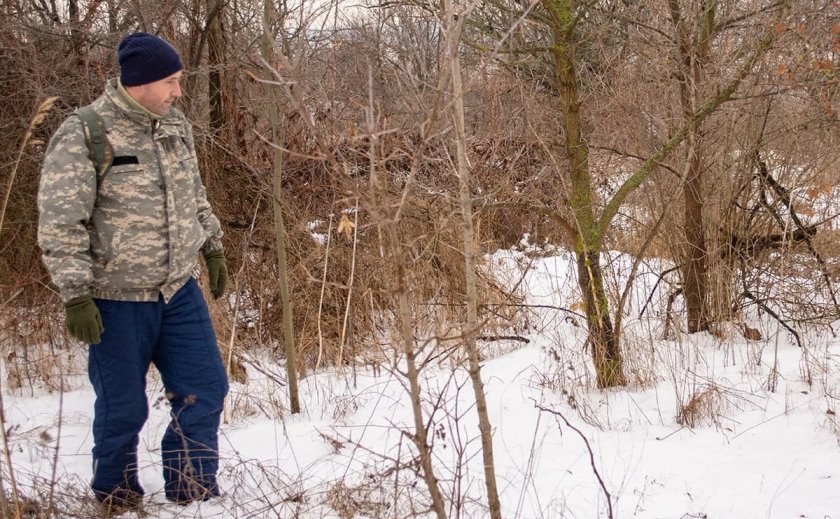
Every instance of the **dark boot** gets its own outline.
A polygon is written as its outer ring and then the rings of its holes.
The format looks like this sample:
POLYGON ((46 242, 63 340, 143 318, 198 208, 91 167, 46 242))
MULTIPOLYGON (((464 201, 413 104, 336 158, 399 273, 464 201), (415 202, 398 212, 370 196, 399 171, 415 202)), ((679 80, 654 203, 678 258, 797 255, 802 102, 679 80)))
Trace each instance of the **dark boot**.
POLYGON ((99 509, 103 518, 109 518, 116 517, 127 512, 135 512, 142 513, 142 494, 126 489, 117 489, 107 495, 100 492, 94 492, 99 503, 99 509))

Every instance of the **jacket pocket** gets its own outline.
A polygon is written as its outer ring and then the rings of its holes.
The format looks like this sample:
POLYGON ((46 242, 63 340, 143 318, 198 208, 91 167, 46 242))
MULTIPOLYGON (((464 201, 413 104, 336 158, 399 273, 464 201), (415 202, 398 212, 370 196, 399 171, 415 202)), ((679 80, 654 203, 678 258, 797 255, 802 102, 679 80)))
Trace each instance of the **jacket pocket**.
POLYGON ((149 169, 138 164, 129 164, 121 166, 113 166, 100 181, 97 203, 104 208, 125 207, 132 208, 154 196, 159 187, 159 181, 149 169))

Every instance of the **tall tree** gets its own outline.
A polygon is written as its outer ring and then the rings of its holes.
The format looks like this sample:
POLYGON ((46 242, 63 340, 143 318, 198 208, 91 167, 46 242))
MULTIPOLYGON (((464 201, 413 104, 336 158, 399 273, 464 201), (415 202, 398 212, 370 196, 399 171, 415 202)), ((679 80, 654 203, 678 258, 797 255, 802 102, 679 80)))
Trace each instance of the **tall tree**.
POLYGON ((223 83, 224 79, 223 72, 225 64, 225 46, 223 29, 224 11, 226 0, 207 0, 207 22, 206 26, 208 54, 208 95, 210 114, 210 127, 217 132, 225 126, 224 88, 223 83))
POLYGON ((688 327, 690 333, 708 329, 709 319, 707 308, 707 253, 703 214, 703 187, 704 181, 703 138, 699 122, 694 120, 694 113, 701 97, 701 88, 704 82, 704 71, 709 58, 709 45, 715 29, 716 0, 705 0, 700 4, 699 27, 698 34, 694 35, 690 32, 691 23, 686 18, 681 0, 667 0, 675 35, 678 58, 678 71, 679 95, 684 121, 688 128, 687 144, 685 148, 687 173, 684 184, 684 226, 686 250, 682 264, 688 327))
MULTIPOLYGON (((300 404, 298 391, 297 352, 294 335, 293 312, 289 283, 286 230, 282 205, 284 197, 282 184, 284 167, 283 154, 282 100, 277 88, 267 85, 266 91, 270 101, 269 116, 274 146, 274 163, 272 185, 274 220, 278 267, 280 278, 280 289, 283 308, 283 329, 284 343, 287 360, 287 382, 289 386, 290 408, 293 414, 300 413, 300 404)), ((278 17, 276 8, 271 0, 264 0, 263 31, 261 42, 261 51, 265 62, 271 66, 277 63, 274 31, 277 26, 282 27, 282 17, 278 17)))
POLYGON ((603 233, 595 211, 592 178, 589 165, 589 149, 581 116, 580 87, 578 75, 576 54, 578 46, 576 27, 579 20, 578 6, 574 0, 544 0, 543 4, 548 12, 553 39, 550 51, 554 61, 554 80, 563 116, 562 127, 565 140, 565 149, 571 183, 569 201, 573 221, 569 228, 574 232, 578 279, 586 312, 590 345, 596 370, 597 385, 602 388, 625 384, 626 380, 623 373, 623 363, 618 340, 612 324, 600 260, 603 242, 603 233))
POLYGON ((491 519, 501 519, 501 505, 496 481, 492 429, 489 417, 476 340, 476 333, 479 326, 478 317, 478 295, 476 275, 472 197, 470 187, 470 171, 467 156, 467 140, 465 126, 464 90, 459 52, 463 24, 469 12, 456 13, 452 0, 445 0, 448 65, 451 69, 451 80, 453 99, 453 112, 459 192, 460 211, 463 219, 463 247, 464 251, 467 317, 463 332, 469 365, 469 372, 473 387, 478 415, 484 465, 485 484, 487 492, 489 509, 491 519))

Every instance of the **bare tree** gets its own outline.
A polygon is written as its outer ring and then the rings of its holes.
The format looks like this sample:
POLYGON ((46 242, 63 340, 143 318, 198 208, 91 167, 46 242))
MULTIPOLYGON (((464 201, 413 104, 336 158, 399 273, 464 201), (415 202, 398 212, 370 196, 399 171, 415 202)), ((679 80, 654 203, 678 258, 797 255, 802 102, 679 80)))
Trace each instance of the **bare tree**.
POLYGON ((207 0, 207 21, 206 25, 208 56, 208 98, 210 110, 209 124, 212 129, 217 132, 226 126, 226 122, 224 100, 225 92, 223 71, 225 64, 225 53, 226 47, 224 39, 224 29, 223 25, 226 0, 207 0))
MULTIPOLYGON (((278 268, 281 278, 280 284, 281 300, 283 307, 283 331, 291 412, 295 414, 300 412, 300 405, 297 380, 297 353, 294 335, 293 310, 290 294, 287 253, 286 229, 281 201, 285 198, 282 185, 283 177, 283 154, 282 107, 281 95, 273 93, 278 89, 267 89, 272 99, 270 106, 270 119, 274 149, 274 160, 272 184, 273 188, 272 192, 278 268)), ((266 0, 264 4, 262 45, 261 49, 265 61, 270 67, 278 62, 274 40, 274 30, 278 27, 282 27, 283 16, 278 17, 273 1, 266 0)))
POLYGON ((669 0, 668 4, 677 44, 679 73, 677 73, 683 117, 688 126, 686 153, 687 173, 684 185, 684 221, 686 249, 683 265, 684 289, 688 322, 688 329, 690 333, 708 329, 708 319, 706 305, 707 295, 707 251, 703 215, 703 143, 699 125, 694 121, 694 113, 699 102, 704 78, 704 70, 709 58, 709 45, 715 31, 716 0, 706 0, 699 6, 700 14, 699 33, 695 36, 691 34, 680 0, 669 0))
POLYGON ((496 481, 492 429, 488 414, 486 396, 481 374, 480 360, 476 343, 476 333, 480 325, 478 319, 478 296, 476 279, 475 264, 473 213, 469 165, 467 155, 467 137, 465 132, 464 107, 464 91, 459 53, 461 31, 466 19, 470 14, 471 8, 462 9, 457 12, 451 0, 445 0, 444 4, 446 20, 447 46, 447 55, 448 65, 451 69, 451 85, 453 97, 452 117, 454 121, 460 209, 463 221, 463 231, 466 295, 465 301, 467 312, 463 330, 464 340, 469 363, 469 372, 473 387, 479 421, 484 469, 485 483, 491 519, 502 519, 501 506, 496 481))

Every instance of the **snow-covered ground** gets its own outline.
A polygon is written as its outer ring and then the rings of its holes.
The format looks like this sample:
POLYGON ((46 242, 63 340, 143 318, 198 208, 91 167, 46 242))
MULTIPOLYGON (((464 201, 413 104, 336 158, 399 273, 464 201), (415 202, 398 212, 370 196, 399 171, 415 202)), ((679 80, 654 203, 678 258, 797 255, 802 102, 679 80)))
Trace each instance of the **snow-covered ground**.
MULTIPOLYGON (((584 322, 570 311, 578 300, 568 256, 533 259, 523 285, 534 308, 522 335, 531 342, 484 342, 483 375, 494 433, 495 465, 504 518, 609 518, 610 506, 614 518, 840 518, 840 407, 840 341, 828 327, 802 330, 804 350, 772 319, 757 317, 748 324, 760 330, 763 340, 749 342, 733 329, 719 334, 678 335, 662 341, 664 292, 658 293, 642 319, 637 316, 655 279, 644 266, 629 304, 624 345, 631 386, 607 391, 595 390, 588 355, 583 349, 584 322)), ((147 511, 150 517, 406 518, 423 511, 429 495, 411 459, 414 453, 409 434, 413 420, 404 381, 396 370, 383 366, 354 373, 321 372, 301 380, 303 414, 294 417, 279 411, 286 401, 285 389, 252 368, 248 385, 233 384, 221 440, 223 499, 179 508, 163 500, 158 445, 168 418, 159 381, 152 376, 148 393, 153 412, 141 437, 141 480, 147 491, 147 511)), ((92 505, 80 501, 90 477, 90 428, 93 394, 81 374, 64 381, 72 389, 62 395, 44 390, 4 392, 6 422, 17 483, 24 493, 46 493, 53 478, 67 517, 85 517, 92 505)), ((464 369, 453 370, 451 359, 425 368, 422 383, 437 472, 453 518, 489 518, 484 505, 483 468, 472 387, 464 369)), ((501 253, 491 260, 500 274, 514 276, 529 260, 521 253, 501 253)))

